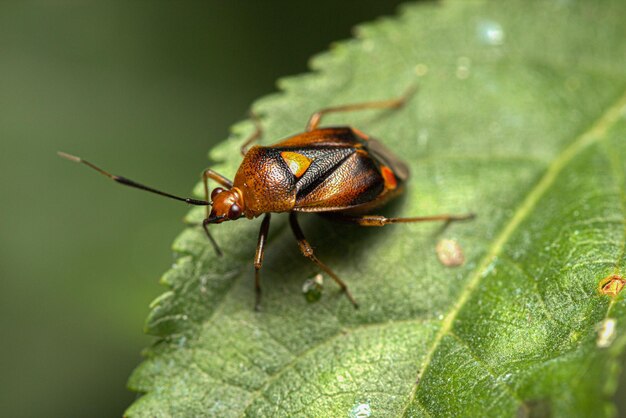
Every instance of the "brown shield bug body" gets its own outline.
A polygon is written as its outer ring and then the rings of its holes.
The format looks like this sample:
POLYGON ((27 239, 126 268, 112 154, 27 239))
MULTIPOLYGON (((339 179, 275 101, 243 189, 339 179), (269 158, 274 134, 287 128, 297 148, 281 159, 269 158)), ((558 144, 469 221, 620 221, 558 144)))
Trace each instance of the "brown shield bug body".
POLYGON ((400 98, 391 100, 354 104, 323 109, 313 114, 307 124, 306 131, 269 146, 248 146, 262 135, 260 125, 242 147, 243 160, 233 181, 210 169, 205 170, 202 175, 206 200, 179 197, 112 174, 83 159, 64 153, 58 153, 63 157, 86 165, 117 182, 191 204, 206 206, 206 216, 202 225, 217 252, 222 254, 207 226, 245 217, 251 219, 263 215, 254 261, 256 298, 255 308, 259 309, 261 297, 260 274, 272 213, 288 212, 290 225, 303 255, 315 263, 337 283, 354 306, 358 307, 346 284, 325 264, 317 258, 298 224, 297 213, 310 212, 324 215, 329 218, 364 226, 383 226, 388 224, 433 221, 452 221, 470 219, 473 214, 458 216, 446 214, 422 217, 390 218, 370 213, 403 192, 409 173, 407 166, 376 140, 350 126, 340 127, 318 128, 323 116, 329 113, 370 109, 399 108, 411 97, 413 90, 400 98), (220 186, 209 192, 208 179, 216 181, 220 186))

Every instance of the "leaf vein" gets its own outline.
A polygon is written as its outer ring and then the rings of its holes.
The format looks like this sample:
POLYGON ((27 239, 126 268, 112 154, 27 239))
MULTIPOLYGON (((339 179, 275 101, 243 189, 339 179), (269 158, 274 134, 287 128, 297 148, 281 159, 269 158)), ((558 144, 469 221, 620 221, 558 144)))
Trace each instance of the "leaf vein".
POLYGON ((297 362, 312 353, 342 337, 346 337, 355 332, 364 329, 386 326, 393 324, 423 324, 430 321, 429 319, 415 318, 399 321, 388 321, 380 323, 375 323, 361 324, 348 328, 343 328, 339 331, 331 336, 311 346, 299 354, 294 356, 292 360, 286 364, 275 373, 271 375, 263 387, 253 392, 252 399, 245 405, 241 416, 245 416, 247 410, 259 396, 265 397, 264 393, 272 384, 275 381, 287 371, 295 368, 297 362))
MULTIPOLYGON (((448 335, 452 336, 458 343, 466 349, 474 361, 478 364, 483 367, 495 382, 502 383, 498 379, 495 373, 488 364, 475 353, 467 342, 453 331, 450 331, 448 335)), ((521 403, 524 401, 518 395, 509 384, 504 383, 504 386, 507 392, 516 400, 521 403)))
POLYGON ((538 297, 539 302, 543 309, 547 318, 554 324, 564 326, 563 322, 558 320, 552 315, 552 311, 549 309, 543 293, 539 287, 537 280, 526 271, 519 263, 507 256, 500 255, 500 259, 506 262, 519 272, 523 276, 527 278, 529 282, 530 282, 538 297))

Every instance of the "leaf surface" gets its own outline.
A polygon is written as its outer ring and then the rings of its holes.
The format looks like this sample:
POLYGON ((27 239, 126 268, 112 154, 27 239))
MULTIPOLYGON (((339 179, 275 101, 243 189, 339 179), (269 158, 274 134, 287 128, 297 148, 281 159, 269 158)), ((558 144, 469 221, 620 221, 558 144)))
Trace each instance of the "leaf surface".
MULTIPOLYGON (((328 277, 321 302, 309 305, 301 295, 304 281, 318 270, 300 254, 284 216, 274 216, 262 273, 263 312, 254 312, 253 258, 260 220, 231 222, 212 228, 226 255, 218 259, 199 227, 188 227, 173 244, 179 258, 162 279, 170 290, 153 303, 146 331, 161 337, 129 380, 132 389, 145 393, 127 411, 128 416, 526 416, 548 414, 560 417, 609 415, 614 411, 609 399, 616 386, 618 357, 626 341, 626 311, 622 296, 607 296, 600 291, 605 277, 623 275, 625 266, 626 156, 626 2, 596 1, 418 3, 403 8, 398 16, 359 27, 357 39, 341 42, 312 62, 316 72, 280 81, 282 93, 258 100, 253 109, 262 116, 265 145, 302 131, 310 113, 323 107, 399 96, 409 86, 417 83, 420 91, 405 108, 395 111, 369 111, 329 116, 324 125, 353 125, 382 141, 411 166, 411 175, 406 194, 381 212, 397 216, 476 212, 476 220, 451 225, 415 224, 370 228, 331 223, 313 215, 300 217, 303 229, 319 257, 349 284, 362 309, 355 310, 328 277), (444 267, 434 252, 440 238, 456 240, 465 253, 464 265, 444 267)), ((212 168, 232 178, 241 160, 238 148, 254 126, 247 120, 234 127, 232 137, 211 151, 212 168)), ((203 218, 201 207, 188 214, 193 223, 203 218)))

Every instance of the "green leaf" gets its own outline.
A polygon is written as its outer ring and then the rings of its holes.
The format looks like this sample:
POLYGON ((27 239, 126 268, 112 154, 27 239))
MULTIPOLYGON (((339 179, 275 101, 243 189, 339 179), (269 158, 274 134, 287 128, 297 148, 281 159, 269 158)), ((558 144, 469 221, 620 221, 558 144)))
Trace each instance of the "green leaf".
MULTIPOLYGON (((415 82, 420 90, 407 107, 397 111, 372 111, 332 115, 324 124, 350 124, 383 141, 410 165, 412 175, 405 195, 382 212, 399 216, 476 212, 476 220, 451 225, 415 224, 362 228, 329 222, 314 216, 301 216, 304 231, 320 257, 347 282, 362 308, 355 310, 328 277, 321 302, 309 304, 302 295, 302 284, 319 271, 301 255, 283 216, 274 216, 262 274, 263 312, 255 313, 252 262, 260 220, 231 222, 212 228, 226 255, 218 259, 199 227, 187 228, 173 245, 180 258, 162 280, 171 289, 153 304, 146 331, 160 337, 129 381, 132 388, 145 393, 127 412, 129 416, 378 416, 601 416, 615 412, 609 398, 616 388, 618 358, 626 342, 626 307, 622 295, 608 296, 599 291, 604 277, 625 273, 626 152, 626 2, 606 1, 495 2, 458 1, 409 5, 398 17, 359 27, 357 39, 339 43, 312 62, 316 73, 280 80, 282 93, 259 100, 253 110, 262 115, 265 145, 301 131, 310 113, 325 106, 396 97, 415 82), (457 267, 443 266, 434 251, 441 238, 455 240, 464 250, 465 263, 457 267)), ((241 160, 238 149, 254 126, 248 120, 235 126, 232 137, 211 152, 212 168, 232 178, 241 160)), ((201 207, 190 212, 192 222, 202 218, 201 207)))

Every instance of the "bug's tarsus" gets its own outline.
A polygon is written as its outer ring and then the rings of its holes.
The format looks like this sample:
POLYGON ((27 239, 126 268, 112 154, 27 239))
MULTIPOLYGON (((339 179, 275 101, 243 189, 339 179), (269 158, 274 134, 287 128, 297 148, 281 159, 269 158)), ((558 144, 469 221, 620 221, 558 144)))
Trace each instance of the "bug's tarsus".
POLYGON ((341 279, 325 264, 315 256, 313 249, 304 236, 302 230, 297 221, 297 216, 296 212, 289 212, 289 220, 291 228, 297 241, 302 254, 320 267, 324 271, 338 284, 345 295, 353 305, 356 310, 360 307, 350 292, 345 282, 341 279))
POLYGON ((404 106, 407 102, 411 100, 413 96, 418 92, 419 86, 418 84, 411 84, 404 93, 398 100, 398 107, 400 107, 404 106))
POLYGON ((260 270, 262 266, 267 238, 269 233, 269 229, 271 217, 271 213, 266 213, 263 218, 259 234, 256 250, 254 261, 255 275, 255 310, 260 312, 261 300, 260 270))
POLYGON ((467 213, 469 214, 457 215, 449 215, 449 219, 446 220, 446 224, 448 224, 454 222, 465 221, 472 220, 476 218, 476 214, 474 213, 467 213))
POLYGON ((262 291, 260 285, 257 286, 256 283, 261 279, 257 278, 259 277, 258 272, 255 276, 255 302, 254 309, 257 313, 262 311, 261 305, 261 301, 262 291))
POLYGON ((71 161, 83 164, 89 167, 103 175, 119 183, 127 186, 136 188, 163 196, 193 205, 204 206, 210 205, 210 202, 191 198, 185 198, 170 194, 136 182, 121 176, 114 175, 104 170, 92 163, 79 157, 62 152, 56 152, 61 157, 71 161))
POLYGON ((208 229, 208 225, 214 223, 219 218, 215 217, 211 218, 208 217, 202 221, 202 226, 208 238, 212 244, 218 256, 223 256, 223 253, 215 239, 213 238, 208 229))
POLYGON ((452 218, 445 221, 438 230, 436 230, 433 234, 435 237, 441 234, 454 222, 460 222, 474 219, 477 216, 473 213, 468 213, 470 214, 456 216, 452 217, 452 218))

